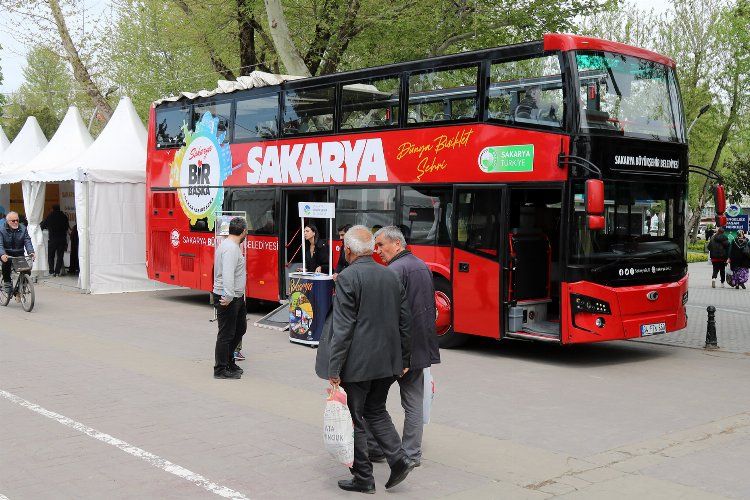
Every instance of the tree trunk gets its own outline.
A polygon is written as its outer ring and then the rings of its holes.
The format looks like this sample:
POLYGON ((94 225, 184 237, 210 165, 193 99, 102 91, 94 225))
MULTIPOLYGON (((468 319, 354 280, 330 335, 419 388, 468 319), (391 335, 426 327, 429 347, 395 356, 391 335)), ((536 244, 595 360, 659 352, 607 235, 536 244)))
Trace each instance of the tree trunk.
POLYGON ((254 22, 253 13, 249 8, 246 0, 237 0, 237 17, 239 32, 239 47, 241 67, 239 71, 239 75, 247 75, 256 69, 258 64, 255 45, 254 22))
POLYGON ((288 26, 283 11, 281 0, 264 0, 271 33, 276 51, 289 74, 306 77, 312 76, 310 72, 299 54, 290 35, 288 26))
POLYGON ((54 18, 68 60, 72 66, 75 79, 79 83, 98 109, 107 120, 111 117, 113 110, 93 81, 86 67, 81 60, 77 49, 70 35, 58 0, 48 0, 50 8, 54 18))

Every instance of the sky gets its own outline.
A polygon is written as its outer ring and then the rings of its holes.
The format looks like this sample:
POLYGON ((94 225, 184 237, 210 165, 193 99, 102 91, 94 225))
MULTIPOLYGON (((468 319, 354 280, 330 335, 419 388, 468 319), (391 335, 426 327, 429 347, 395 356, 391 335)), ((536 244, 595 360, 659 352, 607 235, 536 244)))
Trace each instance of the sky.
MULTIPOLYGON (((20 43, 13 39, 11 31, 15 31, 25 22, 3 11, 0 15, 0 29, 2 44, 2 50, 0 50, 0 68, 2 69, 3 81, 0 85, 0 93, 8 94, 17 90, 24 81, 23 70, 26 63, 26 56, 27 49, 20 43)), ((658 12, 666 11, 669 5, 667 0, 628 0, 635 3, 641 9, 655 8, 658 12)), ((85 0, 86 8, 92 11, 100 11, 106 8, 111 4, 111 0, 85 0)))

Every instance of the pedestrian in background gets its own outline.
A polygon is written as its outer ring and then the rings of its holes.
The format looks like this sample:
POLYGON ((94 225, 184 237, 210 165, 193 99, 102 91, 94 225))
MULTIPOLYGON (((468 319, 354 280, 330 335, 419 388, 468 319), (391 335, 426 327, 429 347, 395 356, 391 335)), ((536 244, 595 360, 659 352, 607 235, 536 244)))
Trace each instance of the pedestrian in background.
POLYGON ((720 276, 721 286, 724 287, 726 277, 725 270, 729 254, 729 250, 730 244, 723 227, 719 227, 711 239, 708 244, 709 256, 713 267, 711 287, 715 289, 717 275, 720 276))
POLYGON ((344 236, 347 231, 352 227, 351 224, 345 224, 338 228, 338 232, 339 238, 342 242, 339 257, 333 276, 335 281, 337 274, 347 267, 348 267, 348 263, 346 260, 343 242, 344 236))
POLYGON ((66 214, 61 211, 59 203, 52 206, 52 211, 40 224, 41 229, 48 230, 48 257, 49 273, 54 276, 61 275, 64 257, 64 253, 67 248, 67 237, 69 230, 69 220, 66 214))
MULTIPOLYGON (((397 226, 386 226, 375 233, 376 251, 389 268, 397 274, 406 292, 411 315, 411 355, 408 372, 397 381, 400 387, 401 402, 405 415, 402 438, 403 448, 409 458, 417 466, 421 465, 423 426, 424 381, 423 370, 441 361, 435 326, 436 311, 435 296, 432 273, 425 263, 413 254, 407 247, 405 236, 397 226)), ((370 453, 380 451, 370 448, 370 453)))
POLYGON ((730 245, 729 256, 730 268, 732 271, 732 283, 736 289, 740 288, 745 289, 745 284, 748 279, 748 268, 750 268, 750 248, 748 245, 748 241, 743 230, 738 230, 737 235, 730 245))
POLYGON ((245 258, 240 247, 247 234, 247 224, 244 218, 236 217, 230 221, 228 235, 215 251, 214 268, 214 303, 217 313, 218 332, 215 349, 214 379, 239 379, 244 371, 234 362, 233 355, 247 329, 247 315, 244 295, 247 279, 245 258))
POLYGON ((11 289, 11 269, 12 265, 9 257, 24 256, 24 251, 33 259, 35 256, 33 245, 29 234, 25 225, 21 223, 19 215, 15 212, 11 211, 6 215, 5 224, 0 227, 0 261, 2 261, 2 271, 3 285, 9 293, 11 289))
POLYGON ((372 462, 368 459, 366 424, 387 458, 392 473, 384 487, 389 489, 403 481, 414 466, 401 447, 401 441, 385 405, 389 389, 398 376, 402 376, 408 371, 410 356, 410 327, 409 308, 405 290, 396 274, 373 260, 374 237, 366 226, 357 225, 348 230, 344 238, 345 255, 349 266, 338 275, 333 305, 328 372, 329 381, 334 386, 341 384, 347 394, 348 405, 354 424, 354 460, 352 468, 353 479, 338 481, 340 489, 365 493, 375 493, 372 462))

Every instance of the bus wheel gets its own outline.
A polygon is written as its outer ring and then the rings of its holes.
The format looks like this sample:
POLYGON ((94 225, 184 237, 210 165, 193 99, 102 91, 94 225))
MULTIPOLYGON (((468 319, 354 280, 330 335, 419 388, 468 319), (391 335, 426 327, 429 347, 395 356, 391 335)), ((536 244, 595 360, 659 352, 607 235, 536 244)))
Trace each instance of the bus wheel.
POLYGON ((452 324, 452 311, 451 288, 449 283, 443 277, 435 277, 434 281, 436 308, 436 331, 440 348, 448 348, 457 347, 463 344, 466 340, 465 336, 454 331, 452 324))

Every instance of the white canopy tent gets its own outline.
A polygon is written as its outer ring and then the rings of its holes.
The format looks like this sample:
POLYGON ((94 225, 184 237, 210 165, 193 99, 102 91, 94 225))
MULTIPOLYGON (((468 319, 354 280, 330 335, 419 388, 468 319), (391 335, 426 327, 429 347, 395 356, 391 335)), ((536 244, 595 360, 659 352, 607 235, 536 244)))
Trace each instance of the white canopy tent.
MULTIPOLYGON (((8 184, 19 182, 27 172, 26 167, 27 163, 36 156, 47 146, 48 142, 41 129, 35 117, 30 115, 14 140, 5 152, 0 160, 0 184, 8 184)), ((42 232, 39 227, 41 221, 43 206, 36 213, 32 213, 26 200, 31 198, 31 192, 28 197, 24 186, 23 196, 28 228, 37 257, 34 267, 35 270, 43 270, 47 268, 46 250, 43 244, 42 232)))
MULTIPOLYGON (((10 196, 10 190, 9 186, 4 185, 0 185, 0 212, 5 213, 9 212, 10 196)), ((4 131, 0 125, 0 163, 2 160, 3 155, 10 145, 10 143, 4 131)))
POLYGON ((43 219, 44 213, 46 182, 74 180, 70 178, 62 179, 46 175, 47 171, 53 171, 84 153, 93 142, 92 138, 83 122, 80 114, 76 106, 71 106, 59 126, 57 131, 45 148, 25 165, 22 174, 9 174, 7 178, 15 180, 17 176, 22 183, 24 205, 29 223, 29 230, 38 258, 34 265, 34 270, 43 271, 48 269, 43 234, 39 225, 43 219))
POLYGON ((75 198, 80 248, 79 259, 80 263, 79 286, 85 291, 92 293, 108 293, 151 290, 170 287, 148 279, 146 270, 145 245, 146 154, 147 133, 129 98, 123 96, 108 124, 91 146, 80 156, 63 166, 40 173, 40 178, 49 180, 66 178, 75 180, 75 198))

